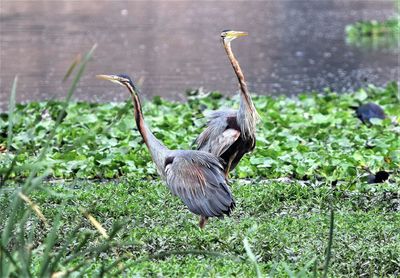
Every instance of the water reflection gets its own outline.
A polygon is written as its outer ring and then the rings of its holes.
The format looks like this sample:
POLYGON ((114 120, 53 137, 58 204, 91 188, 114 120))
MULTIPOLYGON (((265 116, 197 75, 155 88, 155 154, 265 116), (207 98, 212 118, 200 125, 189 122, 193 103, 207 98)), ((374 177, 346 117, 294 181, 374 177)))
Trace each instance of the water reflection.
POLYGON ((386 19, 394 14, 392 1, 345 1, 341 0, 311 1, 286 0, 245 2, 229 1, 203 2, 181 1, 9 1, 3 1, 0 14, 1 34, 0 108, 4 110, 14 75, 20 74, 17 101, 46 99, 53 95, 58 98, 65 95, 66 86, 61 83, 63 75, 77 53, 87 51, 96 41, 99 46, 75 97, 84 100, 99 101, 124 100, 126 96, 119 88, 96 80, 94 76, 100 73, 128 73, 138 78, 144 77, 143 92, 147 96, 161 95, 173 99, 183 99, 185 89, 202 87, 206 90, 219 90, 230 95, 237 91, 235 77, 220 42, 219 32, 227 28, 249 31, 251 36, 234 41, 233 46, 247 78, 250 90, 258 93, 279 94, 290 94, 329 87, 339 90, 353 89, 367 82, 383 84, 390 80, 399 80, 398 49, 365 51, 346 44, 343 31, 346 24, 362 19, 386 19))

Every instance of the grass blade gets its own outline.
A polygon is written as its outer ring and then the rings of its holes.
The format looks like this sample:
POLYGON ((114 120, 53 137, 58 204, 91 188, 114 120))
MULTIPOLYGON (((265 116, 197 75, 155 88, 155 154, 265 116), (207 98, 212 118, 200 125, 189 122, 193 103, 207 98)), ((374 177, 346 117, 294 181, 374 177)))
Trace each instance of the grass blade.
POLYGON ((288 277, 292 278, 296 278, 296 275, 295 274, 286 262, 283 263, 283 264, 285 271, 288 276, 288 277))
POLYGON ((51 251, 56 242, 57 238, 57 232, 60 225, 61 213, 61 208, 60 208, 57 214, 56 218, 50 231, 45 240, 45 249, 43 253, 42 260, 42 261, 40 265, 39 277, 45 277, 49 276, 51 270, 49 268, 49 264, 50 266, 52 259, 50 258, 51 254, 51 251))
POLYGON ((83 237, 83 239, 79 241, 78 245, 70 251, 71 255, 65 258, 65 259, 63 262, 64 265, 68 264, 69 262, 78 257, 81 255, 84 255, 85 252, 81 250, 87 245, 87 244, 89 241, 91 235, 89 234, 84 234, 83 237))
POLYGON ((257 258, 256 257, 252 251, 249 243, 247 238, 244 238, 243 242, 244 246, 244 247, 249 258, 254 265, 256 272, 258 278, 261 278, 262 276, 257 262, 257 258))
POLYGON ((27 277, 32 277, 30 270, 30 249, 29 247, 27 248, 28 245, 25 239, 26 226, 28 219, 31 215, 31 211, 27 210, 24 214, 20 221, 19 226, 20 226, 18 235, 18 244, 17 251, 22 270, 22 276, 27 277))
MULTIPOLYGON (((1 233, 0 254, 0 277, 5 277, 9 276, 10 265, 14 265, 14 273, 21 273, 21 268, 14 259, 13 256, 16 250, 8 250, 8 243, 15 237, 13 233, 16 223, 23 224, 24 220, 21 216, 25 210, 23 201, 28 203, 42 221, 46 221, 40 210, 27 197, 28 192, 35 187, 39 186, 42 180, 47 174, 35 178, 37 173, 42 167, 34 167, 25 181, 20 194, 24 191, 24 195, 15 194, 7 207, 8 217, 4 224, 4 228, 1 233)), ((90 51, 86 54, 72 83, 69 89, 61 110, 54 125, 49 133, 36 161, 32 164, 36 165, 42 162, 56 133, 57 129, 64 117, 66 109, 68 105, 80 79, 84 72, 86 65, 90 59, 97 45, 95 44, 90 51)), ((50 276, 52 269, 52 251, 57 239, 57 232, 60 225, 60 211, 52 228, 43 244, 45 247, 39 268, 39 276, 50 276)), ((16 88, 18 78, 16 76, 12 87, 9 106, 9 121, 7 139, 8 149, 11 148, 14 119, 16 88)), ((23 259, 22 263, 29 264, 31 254, 27 254, 23 259)), ((15 163, 14 161, 6 173, 6 180, 12 171, 15 163)), ((22 245, 26 245, 26 241, 16 237, 17 242, 19 240, 22 245)), ((25 274, 29 275, 28 268, 26 264, 25 274)), ((13 249, 13 245, 9 248, 13 249)))
MULTIPOLYGON (((67 107, 80 79, 84 72, 86 65, 92 57, 93 53, 97 46, 97 44, 94 44, 90 51, 86 54, 74 79, 69 89, 65 100, 63 103, 62 108, 57 118, 56 122, 49 135, 44 146, 41 151, 35 163, 37 163, 43 160, 46 154, 52 140, 56 134, 57 127, 59 126, 65 115, 65 112, 67 107)), ((28 186, 31 182, 33 178, 36 174, 38 170, 34 169, 26 180, 24 187, 28 186)))
POLYGON ((97 230, 105 239, 109 239, 109 234, 108 236, 107 232, 101 224, 89 213, 88 212, 81 209, 81 211, 83 214, 97 230))
POLYGON ((78 54, 75 58, 70 66, 67 71, 63 78, 62 82, 65 82, 69 77, 72 73, 75 68, 81 61, 81 59, 82 59, 80 54, 78 54))
POLYGON ((325 259, 324 267, 323 278, 326 278, 328 273, 330 259, 331 257, 331 251, 333 240, 334 221, 334 213, 333 208, 331 208, 330 213, 330 220, 329 235, 328 244, 325 259))
POLYGON ((67 238, 61 248, 57 251, 57 255, 55 255, 50 267, 51 273, 52 271, 54 275, 55 268, 56 269, 59 262, 63 256, 67 253, 67 249, 70 245, 73 246, 73 244, 72 244, 75 238, 78 234, 79 233, 80 225, 77 225, 69 234, 67 238))
POLYGON ((21 199, 26 202, 35 213, 38 217, 45 225, 46 226, 48 226, 48 223, 45 217, 37 204, 36 204, 27 196, 21 192, 18 193, 18 194, 21 199))
POLYGON ((85 56, 79 69, 67 94, 66 103, 68 103, 73 94, 80 79, 83 74, 87 64, 91 58, 94 52, 97 47, 97 44, 94 44, 87 54, 85 56))
POLYGON ((22 203, 22 199, 19 198, 17 194, 15 194, 13 200, 9 203, 13 203, 8 208, 10 213, 6 223, 5 227, 2 232, 1 237, 1 242, 4 247, 8 245, 12 231, 16 221, 18 220, 18 214, 20 211, 22 203))
POLYGON ((10 151, 12 142, 13 132, 13 126, 14 118, 13 120, 15 107, 16 90, 18 78, 18 76, 15 76, 12 87, 11 92, 9 104, 8 123, 9 121, 8 128, 7 143, 7 147, 8 151, 10 151))
MULTIPOLYGON (((6 257, 20 274, 22 272, 18 264, 14 259, 9 251, 6 249, 0 241, 0 258, 5 261, 6 259, 6 257)), ((9 277, 8 270, 10 266, 11 265, 4 264, 4 267, 3 264, 0 270, 0 277, 9 277)))

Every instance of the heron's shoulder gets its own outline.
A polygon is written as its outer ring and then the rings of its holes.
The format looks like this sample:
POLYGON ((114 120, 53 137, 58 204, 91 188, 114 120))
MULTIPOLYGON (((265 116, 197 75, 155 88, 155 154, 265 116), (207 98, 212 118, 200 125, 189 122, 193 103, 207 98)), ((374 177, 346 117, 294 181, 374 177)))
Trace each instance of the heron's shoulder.
POLYGON ((218 158, 214 155, 208 152, 196 150, 174 150, 176 151, 171 151, 167 157, 167 160, 172 161, 170 160, 176 159, 176 162, 181 161, 187 161, 193 163, 199 162, 202 163, 206 162, 214 164, 220 164, 220 162, 218 158))
POLYGON ((237 110, 231 109, 225 108, 227 109, 222 109, 208 112, 206 115, 206 117, 210 120, 215 120, 217 119, 224 120, 227 118, 232 117, 236 117, 237 113, 237 110))

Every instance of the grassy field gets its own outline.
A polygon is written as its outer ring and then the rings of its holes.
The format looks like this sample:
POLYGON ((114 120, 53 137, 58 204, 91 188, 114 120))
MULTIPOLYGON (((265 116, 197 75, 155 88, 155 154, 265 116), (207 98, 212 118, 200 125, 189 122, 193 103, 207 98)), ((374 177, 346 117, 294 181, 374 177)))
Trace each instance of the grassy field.
MULTIPOLYGON (((287 275, 289 270, 295 273, 303 272, 309 276, 313 273, 314 263, 318 274, 322 273, 329 233, 329 207, 335 210, 334 238, 332 249, 332 265, 329 272, 331 276, 396 275, 399 269, 400 237, 399 192, 387 190, 387 186, 371 186, 361 192, 355 191, 333 190, 327 185, 305 186, 296 182, 258 181, 245 182, 238 180, 231 183, 237 202, 237 208, 232 217, 221 220, 212 220, 203 232, 197 226, 198 219, 187 211, 177 198, 173 198, 162 182, 146 182, 133 179, 109 182, 76 182, 49 185, 55 192, 69 196, 63 198, 36 191, 31 197, 48 219, 54 218, 55 212, 65 198, 61 215, 62 223, 57 233, 60 242, 76 225, 82 230, 95 230, 80 212, 80 208, 86 208, 107 230, 111 230, 113 221, 126 220, 123 230, 117 235, 116 240, 128 240, 133 242, 127 246, 113 248, 97 258, 90 259, 90 271, 97 272, 101 263, 110 263, 118 257, 125 257, 123 264, 133 263, 125 273, 138 273, 146 276, 151 274, 199 276, 218 275, 222 276, 237 275, 255 276, 254 267, 247 257, 242 240, 247 237, 262 274, 287 275), (218 254, 183 254, 194 250, 212 252, 218 254), (149 255, 162 258, 135 262, 149 255)), ((37 229, 38 240, 46 236, 47 229, 37 229)), ((7 193, 1 200, 2 212, 6 203, 7 193)), ((67 269, 69 265, 60 265, 60 269, 67 269)), ((99 237, 94 243, 103 241, 99 237)))
MULTIPOLYGON (((301 95, 297 98, 256 96, 255 104, 261 116, 256 151, 245 157, 232 175, 232 190, 238 204, 231 218, 212 219, 204 231, 197 227, 198 218, 189 213, 178 199, 173 196, 155 174, 155 169, 134 125, 131 102, 102 104, 68 103, 64 117, 57 118, 63 108, 63 102, 47 102, 18 105, 11 117, 5 113, 0 116, 0 142, 3 146, 0 156, 2 183, 0 194, 0 213, 2 237, 0 265, 9 267, 7 273, 42 275, 101 275, 184 276, 321 276, 326 269, 329 276, 398 276, 400 267, 400 199, 399 194, 400 128, 392 123, 400 118, 400 99, 397 85, 393 83, 384 88, 366 87, 355 93, 336 93, 328 91, 301 95), (364 126, 355 116, 350 106, 372 101, 381 104, 390 118, 383 120, 373 120, 372 127, 364 126), (388 181, 378 184, 367 184, 368 171, 374 172, 384 170, 391 173, 388 181), (326 263, 331 219, 334 220, 330 261, 326 263)), ((144 116, 155 133, 168 147, 189 149, 204 123, 203 112, 223 106, 237 106, 238 99, 226 99, 216 92, 203 97, 193 92, 187 103, 170 102, 159 98, 144 102, 144 116)))

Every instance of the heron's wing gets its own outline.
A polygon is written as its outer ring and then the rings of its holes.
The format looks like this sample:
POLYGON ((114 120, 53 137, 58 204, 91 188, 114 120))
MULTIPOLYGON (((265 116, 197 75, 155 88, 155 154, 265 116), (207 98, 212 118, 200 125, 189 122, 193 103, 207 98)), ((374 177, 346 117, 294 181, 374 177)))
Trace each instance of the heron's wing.
POLYGON ((226 129, 224 132, 214 139, 211 143, 211 150, 210 152, 217 156, 221 156, 239 137, 240 135, 240 131, 233 129, 226 129))
POLYGON ((166 180, 167 184, 173 193, 179 196, 192 213, 209 217, 223 217, 224 214, 229 215, 235 204, 231 192, 224 175, 222 167, 217 158, 208 153, 197 151, 187 151, 168 159, 169 163, 165 166, 166 180))
POLYGON ((209 116, 209 120, 206 128, 197 138, 195 142, 198 150, 209 152, 219 157, 237 140, 240 135, 240 131, 236 129, 229 128, 228 123, 228 118, 236 117, 236 111, 232 110, 228 110, 224 111, 215 111, 209 116))

